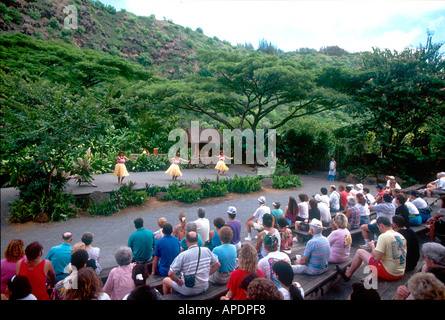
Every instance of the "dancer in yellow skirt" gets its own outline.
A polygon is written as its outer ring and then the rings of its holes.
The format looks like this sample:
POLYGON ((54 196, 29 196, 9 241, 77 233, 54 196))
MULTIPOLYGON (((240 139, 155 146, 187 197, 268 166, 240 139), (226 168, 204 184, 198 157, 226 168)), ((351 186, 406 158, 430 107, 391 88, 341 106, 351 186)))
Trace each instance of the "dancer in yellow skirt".
POLYGON ((178 180, 177 179, 178 176, 182 176, 182 174, 180 170, 179 165, 181 162, 182 161, 186 162, 190 162, 190 160, 186 160, 179 157, 179 153, 177 153, 175 158, 171 158, 172 163, 168 169, 165 173, 171 175, 172 175, 172 181, 178 180))
POLYGON ((126 161, 130 161, 134 158, 133 156, 130 160, 125 156, 123 151, 120 151, 118 156, 116 158, 117 163, 115 167, 115 171, 114 171, 113 175, 118 177, 118 184, 123 184, 123 179, 128 176, 129 176, 129 174, 126 168, 125 163, 126 161))
POLYGON ((229 169, 225 163, 225 159, 234 159, 229 157, 228 157, 223 154, 223 151, 220 152, 219 160, 214 168, 218 170, 217 176, 218 175, 219 175, 222 170, 222 175, 224 175, 224 172, 229 170, 229 169))

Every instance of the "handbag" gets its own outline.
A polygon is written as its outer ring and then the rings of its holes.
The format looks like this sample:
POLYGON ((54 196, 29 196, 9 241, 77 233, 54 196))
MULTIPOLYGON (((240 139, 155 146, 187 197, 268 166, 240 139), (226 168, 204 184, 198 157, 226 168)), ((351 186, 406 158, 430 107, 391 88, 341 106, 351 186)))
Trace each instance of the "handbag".
POLYGON ((190 275, 184 275, 184 282, 185 286, 189 288, 193 288, 195 286, 196 274, 198 270, 200 259, 201 248, 199 246, 198 262, 196 268, 195 273, 190 275))

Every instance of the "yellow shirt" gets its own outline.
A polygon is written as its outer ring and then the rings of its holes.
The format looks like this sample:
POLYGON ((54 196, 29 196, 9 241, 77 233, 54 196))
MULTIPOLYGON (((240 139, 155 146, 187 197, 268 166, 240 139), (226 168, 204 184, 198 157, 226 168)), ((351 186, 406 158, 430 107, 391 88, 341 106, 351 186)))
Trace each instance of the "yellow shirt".
POLYGON ((406 239, 399 233, 391 229, 382 234, 378 237, 378 241, 375 250, 383 253, 383 256, 381 260, 382 263, 387 272, 394 276, 399 276, 404 274, 405 270, 406 256, 407 250, 406 239))

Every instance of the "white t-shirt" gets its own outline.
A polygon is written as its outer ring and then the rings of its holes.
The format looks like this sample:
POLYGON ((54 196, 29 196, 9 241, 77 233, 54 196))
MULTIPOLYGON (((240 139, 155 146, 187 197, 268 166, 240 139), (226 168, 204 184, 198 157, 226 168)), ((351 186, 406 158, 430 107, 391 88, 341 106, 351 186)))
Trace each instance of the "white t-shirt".
POLYGON ((208 219, 206 218, 198 218, 197 220, 193 221, 196 224, 197 228, 197 232, 200 235, 203 242, 204 244, 209 238, 210 224, 208 219))
POLYGON ((411 201, 411 203, 412 203, 419 209, 424 209, 428 207, 428 205, 424 199, 419 197, 411 201))
POLYGON ((335 191, 331 193, 330 198, 330 206, 332 209, 339 210, 340 208, 340 201, 339 203, 340 196, 337 191, 335 191))
POLYGON ((318 208, 320 211, 320 217, 321 221, 327 223, 331 222, 331 218, 330 211, 329 207, 323 202, 319 202, 318 204, 318 208))
POLYGON ((406 201, 405 204, 407 207, 409 211, 409 214, 412 215, 419 215, 419 212, 417 207, 411 202, 410 201, 406 201))
POLYGON ((325 203, 329 208, 330 206, 330 200, 329 196, 325 195, 321 195, 321 202, 325 203))
POLYGON ((254 214, 252 215, 254 216, 257 223, 262 225, 263 219, 263 215, 267 213, 271 214, 270 213, 270 207, 269 207, 264 204, 257 208, 254 214))
POLYGON ((308 212, 309 208, 308 207, 308 203, 307 201, 303 201, 303 202, 298 203, 299 208, 299 212, 298 216, 304 219, 307 219, 308 217, 308 212))
POLYGON ((437 187, 443 190, 445 190, 445 177, 441 177, 440 179, 436 180, 437 184, 437 187))
POLYGON ((276 250, 278 251, 271 252, 265 257, 259 260, 258 265, 258 267, 262 272, 265 278, 270 279, 276 283, 279 289, 282 287, 280 282, 278 281, 274 272, 272 268, 273 264, 278 261, 285 261, 291 264, 291 262, 288 255, 286 253, 276 250))

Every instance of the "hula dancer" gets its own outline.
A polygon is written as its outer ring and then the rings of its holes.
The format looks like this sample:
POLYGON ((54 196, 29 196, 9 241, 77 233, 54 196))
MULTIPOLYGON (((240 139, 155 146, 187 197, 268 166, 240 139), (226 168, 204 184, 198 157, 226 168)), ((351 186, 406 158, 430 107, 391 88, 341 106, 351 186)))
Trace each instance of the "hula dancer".
POLYGON ((113 175, 118 177, 118 184, 123 184, 123 179, 128 176, 129 176, 129 174, 126 168, 125 163, 126 161, 130 161, 134 158, 133 156, 130 160, 125 156, 123 151, 120 151, 118 156, 116 158, 117 163, 115 167, 115 171, 114 171, 113 175))
POLYGON ((229 170, 229 169, 225 163, 225 159, 234 159, 229 157, 228 157, 223 154, 223 151, 220 151, 219 161, 217 163, 215 167, 216 171, 217 169, 218 171, 217 175, 219 175, 222 170, 222 175, 224 175, 224 172, 229 170))
POLYGON ((178 180, 177 179, 178 176, 182 176, 182 174, 180 170, 179 165, 181 162, 182 161, 186 162, 190 162, 190 160, 186 160, 179 157, 179 153, 178 151, 175 158, 171 158, 172 163, 168 169, 165 173, 171 175, 172 175, 172 181, 178 180))

